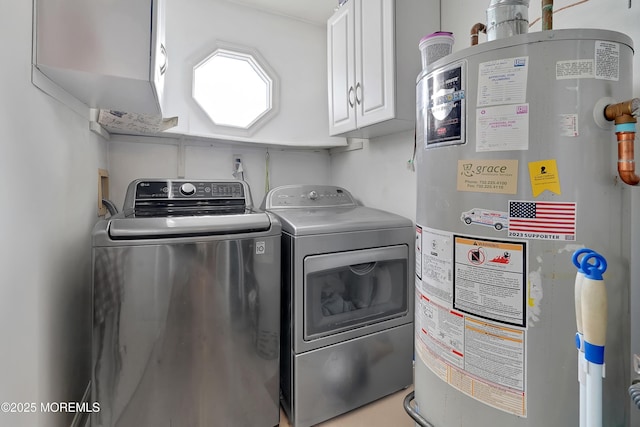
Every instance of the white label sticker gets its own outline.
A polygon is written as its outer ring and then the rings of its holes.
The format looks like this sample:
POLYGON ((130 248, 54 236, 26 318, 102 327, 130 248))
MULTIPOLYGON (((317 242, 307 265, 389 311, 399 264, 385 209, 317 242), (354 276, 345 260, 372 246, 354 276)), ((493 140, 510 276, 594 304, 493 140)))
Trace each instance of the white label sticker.
POLYGON ((507 58, 487 62, 479 64, 478 79, 478 97, 477 107, 504 104, 522 103, 526 102, 526 92, 528 68, 528 57, 518 57, 514 58, 507 58))
POLYGON ((256 255, 261 255, 265 254, 266 250, 266 243, 263 241, 257 241, 256 244, 256 255))
POLYGON ((578 119, 578 114, 561 114, 557 116, 557 120, 558 132, 560 136, 575 137, 579 136, 578 119))
POLYGON ((603 41, 595 41, 595 78, 604 80, 619 81, 619 68, 620 46, 618 43, 603 41))
POLYGON ((526 331, 507 327, 487 321, 481 320, 447 308, 430 299, 416 287, 416 312, 415 344, 417 357, 436 375, 443 381, 480 402, 511 414, 526 418, 527 414, 526 369, 526 331))
POLYGON ((452 305, 452 237, 451 233, 442 232, 437 230, 423 228, 423 245, 427 246, 422 248, 422 286, 425 292, 429 294, 431 298, 436 298, 444 304, 452 305))
POLYGON ((574 60, 560 61, 556 62, 556 79, 559 80, 566 79, 589 78, 594 78, 594 61, 591 59, 586 59, 584 60, 574 60))
POLYGON ((496 151, 527 150, 529 145, 529 104, 516 104, 514 105, 506 105, 482 108, 477 109, 476 120, 476 152, 496 151))

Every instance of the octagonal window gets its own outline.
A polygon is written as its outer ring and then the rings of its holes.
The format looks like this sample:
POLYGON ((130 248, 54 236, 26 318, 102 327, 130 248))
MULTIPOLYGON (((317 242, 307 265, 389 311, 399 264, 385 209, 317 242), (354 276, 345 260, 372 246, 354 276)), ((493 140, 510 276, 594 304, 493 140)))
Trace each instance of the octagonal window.
POLYGON ((274 80, 256 58, 257 54, 251 54, 228 49, 219 48, 193 68, 193 97, 196 102, 216 125, 245 129, 249 129, 264 118, 274 107, 274 80))

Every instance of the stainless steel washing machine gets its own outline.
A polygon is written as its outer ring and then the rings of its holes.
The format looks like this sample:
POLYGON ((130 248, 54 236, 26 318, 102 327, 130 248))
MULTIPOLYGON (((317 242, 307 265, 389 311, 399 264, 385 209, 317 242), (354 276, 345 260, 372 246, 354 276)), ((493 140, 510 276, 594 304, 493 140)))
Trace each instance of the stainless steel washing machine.
POLYGON ((413 315, 414 225, 409 219, 387 212, 360 206, 348 191, 340 187, 312 185, 281 186, 269 191, 261 207, 280 217, 282 225, 282 264, 281 401, 291 423, 296 427, 310 426, 364 405, 412 384, 413 332, 413 315))
POLYGON ((275 426, 279 424, 279 346, 281 225, 274 215, 253 209, 248 185, 241 181, 154 180, 135 180, 128 188, 123 212, 96 224, 93 234, 93 332, 92 401, 100 404, 100 411, 92 414, 92 427, 188 426, 193 427, 228 426, 275 426))

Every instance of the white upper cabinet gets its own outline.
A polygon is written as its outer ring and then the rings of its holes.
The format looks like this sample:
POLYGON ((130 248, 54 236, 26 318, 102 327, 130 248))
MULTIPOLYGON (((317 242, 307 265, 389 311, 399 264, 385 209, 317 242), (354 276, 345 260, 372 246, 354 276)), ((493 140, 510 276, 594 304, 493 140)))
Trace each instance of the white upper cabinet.
POLYGON ((39 71, 67 92, 91 108, 113 109, 128 112, 161 115, 164 89, 164 79, 168 63, 165 45, 164 0, 35 0, 35 21, 34 64, 39 71))
POLYGON ((361 128, 384 120, 393 119, 395 112, 394 84, 395 80, 394 53, 394 0, 368 0, 355 2, 356 9, 355 32, 359 39, 355 46, 355 78, 356 115, 357 125, 361 128))
POLYGON ((415 81, 421 70, 421 61, 418 43, 423 36, 439 30, 439 0, 350 0, 329 19, 327 26, 328 70, 328 98, 330 135, 338 135, 369 138, 411 129, 415 126, 415 81))
POLYGON ((357 127, 355 105, 356 101, 355 90, 355 5, 356 1, 349 1, 342 7, 329 19, 327 28, 328 64, 328 95, 330 135, 335 135, 350 131, 357 127))

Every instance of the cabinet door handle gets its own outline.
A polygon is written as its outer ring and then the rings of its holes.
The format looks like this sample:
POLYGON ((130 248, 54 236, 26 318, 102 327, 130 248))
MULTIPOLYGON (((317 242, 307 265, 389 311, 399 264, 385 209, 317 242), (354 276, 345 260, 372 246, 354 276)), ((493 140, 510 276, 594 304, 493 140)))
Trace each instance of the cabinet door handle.
POLYGON ((348 102, 350 107, 353 108, 354 106, 354 101, 352 101, 352 97, 354 96, 354 88, 351 86, 348 91, 348 102))
POLYGON ((160 52, 162 56, 162 62, 160 65, 160 74, 163 75, 165 74, 168 66, 168 57, 166 49, 163 43, 160 46, 160 52))
POLYGON ((361 98, 359 95, 359 91, 361 94, 361 84, 358 82, 356 85, 355 94, 355 98, 358 105, 361 104, 361 98))

